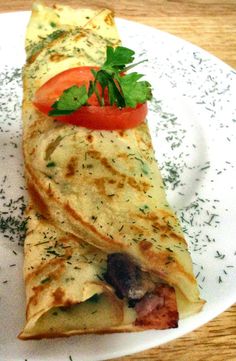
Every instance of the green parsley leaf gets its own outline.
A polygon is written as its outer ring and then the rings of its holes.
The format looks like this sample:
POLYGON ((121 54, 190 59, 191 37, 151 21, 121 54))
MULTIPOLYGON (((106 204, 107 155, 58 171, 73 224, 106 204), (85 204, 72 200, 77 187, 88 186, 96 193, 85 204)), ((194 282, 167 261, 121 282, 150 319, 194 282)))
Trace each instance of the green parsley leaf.
POLYGON ((101 85, 102 89, 105 89, 108 85, 109 82, 112 78, 107 72, 103 70, 100 70, 96 72, 95 78, 95 82, 97 82, 101 85))
POLYGON ((110 105, 114 105, 115 104, 119 107, 125 107, 125 100, 122 94, 122 93, 114 80, 112 75, 111 75, 104 70, 103 69, 97 72, 96 80, 101 84, 103 91, 103 96, 104 94, 104 90, 107 86, 108 88, 108 93, 110 105))
POLYGON ((88 99, 87 89, 86 89, 85 85, 84 85, 80 87, 74 85, 63 92, 58 101, 55 102, 52 106, 53 110, 49 111, 49 115, 53 116, 64 115, 69 114, 80 108, 83 105, 85 105, 88 99))
POLYGON ((108 81, 107 74, 103 71, 102 70, 96 71, 92 69, 91 71, 94 76, 95 79, 94 84, 94 92, 96 95, 100 105, 103 106, 105 105, 104 96, 104 92, 106 87, 108 87, 108 81), (97 86, 97 82, 98 83, 101 85, 102 89, 102 96, 100 96, 97 86))
POLYGON ((125 101, 125 105, 134 108, 138 105, 137 104, 143 103, 152 98, 151 85, 149 82, 145 81, 138 81, 139 79, 143 77, 143 75, 139 74, 136 72, 132 73, 131 73, 124 76, 119 76, 119 74, 116 78, 118 81, 122 91, 125 101))
POLYGON ((107 47, 107 58, 100 71, 97 72, 95 79, 101 84, 103 91, 107 86, 108 90, 109 100, 111 105, 115 104, 121 108, 128 106, 134 108, 140 103, 144 103, 152 98, 151 86, 149 82, 145 81, 138 81, 143 75, 136 73, 126 74, 122 76, 119 74, 123 71, 126 71, 147 60, 141 61, 135 64, 129 64, 133 62, 135 53, 133 50, 123 47, 111 48, 113 47, 107 47), (126 66, 127 64, 131 65, 126 66))
POLYGON ((132 50, 125 47, 118 46, 117 48, 107 47, 106 57, 107 56, 106 60, 103 66, 102 67, 103 70, 114 71, 120 71, 125 68, 125 65, 133 62, 135 52, 132 50))
POLYGON ((125 100, 122 94, 122 93, 114 80, 113 76, 103 69, 102 69, 98 71, 91 70, 95 78, 94 87, 94 91, 96 95, 101 106, 104 106, 105 102, 104 97, 104 92, 107 87, 108 89, 108 93, 110 106, 115 104, 119 107, 125 107, 125 100), (102 90, 102 96, 99 95, 97 88, 97 83, 101 84, 102 90))
POLYGON ((115 104, 120 108, 124 108, 126 105, 125 100, 123 94, 122 94, 114 81, 115 80, 111 80, 108 85, 109 96, 109 100, 111 105, 115 104))

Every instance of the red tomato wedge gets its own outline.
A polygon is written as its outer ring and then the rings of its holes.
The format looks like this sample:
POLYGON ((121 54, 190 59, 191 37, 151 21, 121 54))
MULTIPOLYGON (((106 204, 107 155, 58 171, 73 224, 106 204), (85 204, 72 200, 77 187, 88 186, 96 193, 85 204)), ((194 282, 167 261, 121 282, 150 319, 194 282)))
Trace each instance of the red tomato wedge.
MULTIPOLYGON (((95 93, 88 100, 88 106, 83 106, 76 111, 68 115, 54 116, 53 119, 72 124, 98 130, 123 130, 135 127, 145 120, 147 113, 147 103, 137 105, 136 108, 126 107, 121 109, 114 105, 108 105, 108 95, 106 90, 104 97, 105 99, 105 106, 100 106, 95 93)), ((100 68, 96 67, 85 66, 69 69, 58 74, 49 80, 36 91, 33 103, 38 110, 46 114, 52 109, 52 105, 60 96, 64 91, 74 85, 80 86, 85 85, 88 90, 89 85, 89 81, 94 79, 91 69, 97 70, 100 68)), ((102 90, 98 83, 98 90, 101 96, 102 90)))

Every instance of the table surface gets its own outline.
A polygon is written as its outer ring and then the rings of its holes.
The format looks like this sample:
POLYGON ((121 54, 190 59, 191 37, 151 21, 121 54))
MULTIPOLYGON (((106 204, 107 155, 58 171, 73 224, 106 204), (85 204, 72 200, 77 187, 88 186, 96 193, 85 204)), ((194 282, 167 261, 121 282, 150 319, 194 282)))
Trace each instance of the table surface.
MULTIPOLYGON (((225 62, 236 69, 236 0, 139 0, 134 1, 126 0, 89 0, 72 0, 56 1, 53 2, 60 2, 65 4, 85 6, 90 7, 96 6, 112 8, 115 12, 116 16, 126 18, 152 26, 180 37, 189 41, 212 53, 225 62)), ((190 357, 192 361, 236 361, 236 304, 206 325, 183 337, 162 346, 158 347, 136 354, 116 359, 118 361, 139 361, 137 360, 166 361, 174 360, 181 361, 188 361, 190 357)), ((32 0, 0 0, 0 12, 23 10, 29 10, 32 4, 32 0)), ((52 3, 52 1, 44 1, 47 3, 52 3)))

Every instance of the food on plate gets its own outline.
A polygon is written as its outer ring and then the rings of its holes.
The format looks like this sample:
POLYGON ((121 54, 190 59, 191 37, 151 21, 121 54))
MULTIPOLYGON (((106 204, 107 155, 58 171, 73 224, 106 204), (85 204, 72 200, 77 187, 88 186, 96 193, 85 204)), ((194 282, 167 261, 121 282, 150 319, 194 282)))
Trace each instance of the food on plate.
POLYGON ((116 71, 109 69, 107 74, 101 73, 110 56, 127 50, 121 45, 111 10, 74 9, 60 5, 49 7, 35 2, 27 30, 26 41, 27 62, 24 68, 23 129, 23 145, 26 177, 29 195, 29 203, 27 211, 28 229, 25 241, 24 275, 26 290, 26 324, 19 336, 20 339, 38 339, 88 333, 103 333, 173 328, 178 326, 178 319, 200 311, 204 303, 200 297, 187 245, 177 218, 167 202, 161 176, 157 166, 147 124, 144 120, 147 109, 146 101, 151 97, 149 82, 139 81, 140 75, 136 73, 133 89, 139 89, 134 97, 121 86, 131 79, 123 66, 116 71), (90 117, 88 108, 93 108, 97 117, 90 117))

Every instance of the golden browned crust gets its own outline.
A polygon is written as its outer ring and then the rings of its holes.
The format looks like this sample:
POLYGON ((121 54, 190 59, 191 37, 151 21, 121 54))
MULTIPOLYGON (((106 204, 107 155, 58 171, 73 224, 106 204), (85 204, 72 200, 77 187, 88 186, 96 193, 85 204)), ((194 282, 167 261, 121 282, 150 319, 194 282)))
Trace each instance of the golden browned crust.
POLYGON ((96 330, 98 329, 82 330, 76 330, 68 332, 62 333, 45 333, 33 335, 28 335, 21 333, 17 337, 21 340, 34 340, 58 338, 75 336, 76 335, 81 335, 96 334, 100 335, 116 333, 133 332, 139 332, 144 331, 150 329, 150 327, 143 328, 145 327, 141 326, 133 326, 128 325, 130 326, 124 326, 121 328, 116 327, 112 327, 96 330))
POLYGON ((51 217, 50 216, 50 213, 47 204, 43 198, 37 190, 35 186, 32 182, 28 182, 28 191, 32 200, 34 204, 34 205, 40 214, 47 218, 51 217))
MULTIPOLYGON (((150 241, 140 241, 138 245, 142 253, 142 258, 146 263, 147 269, 151 269, 158 274, 164 279, 174 285, 175 285, 175 281, 171 279, 171 274, 177 272, 183 275, 192 283, 196 285, 196 281, 194 275, 186 272, 183 266, 175 259, 173 254, 167 251, 161 251, 157 252, 150 244, 145 246, 143 245, 150 241), (168 279, 166 276, 166 272, 168 269, 168 279)), ((104 236, 94 225, 83 220, 83 218, 71 206, 68 202, 64 204, 58 197, 51 195, 50 202, 53 202, 58 207, 65 210, 68 215, 80 224, 95 235, 96 239, 100 241, 94 245, 99 246, 104 243, 112 250, 111 243, 118 246, 120 249, 127 250, 127 245, 116 239, 104 236)), ((175 232, 166 219, 173 217, 169 212, 161 210, 158 218, 157 214, 139 215, 134 215, 141 219, 151 221, 153 225, 161 234, 162 241, 169 240, 169 235, 186 246, 186 242, 184 238, 175 232)), ((45 196, 48 192, 48 188, 45 189, 43 183, 41 183, 39 179, 35 177, 31 167, 26 163, 26 167, 27 171, 30 175, 33 182, 41 192, 45 192, 45 196)), ((47 206, 44 202, 41 196, 41 201, 39 201, 39 205, 44 213, 47 212, 47 206)), ((34 189, 34 193, 37 194, 37 199, 40 199, 39 193, 34 189)), ((54 218, 49 213, 48 218, 54 218)), ((105 249, 103 245, 101 249, 105 249)))

